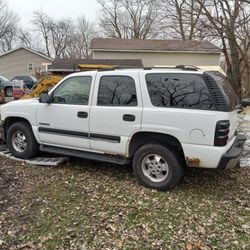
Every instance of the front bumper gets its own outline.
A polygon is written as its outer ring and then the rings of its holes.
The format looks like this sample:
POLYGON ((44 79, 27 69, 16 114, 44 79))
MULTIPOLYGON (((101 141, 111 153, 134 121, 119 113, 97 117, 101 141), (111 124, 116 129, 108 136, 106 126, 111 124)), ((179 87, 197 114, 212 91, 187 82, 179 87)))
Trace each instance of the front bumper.
POLYGON ((244 148, 244 144, 247 138, 246 137, 246 136, 239 134, 236 138, 234 142, 227 152, 223 155, 221 159, 217 168, 217 169, 221 169, 230 168, 234 167, 239 164, 240 159, 244 148))

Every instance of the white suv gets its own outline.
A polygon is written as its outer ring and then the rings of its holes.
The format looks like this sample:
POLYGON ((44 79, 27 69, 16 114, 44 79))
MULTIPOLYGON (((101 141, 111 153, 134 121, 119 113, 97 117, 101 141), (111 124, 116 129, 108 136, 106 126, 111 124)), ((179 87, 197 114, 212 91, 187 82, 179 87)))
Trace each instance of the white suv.
MULTIPOLYGON (((222 74, 202 71, 193 68, 179 67, 175 68, 154 69, 156 68, 138 69, 91 71, 72 74, 65 78, 54 87, 49 93, 42 94, 39 99, 19 100, 1 106, 1 122, 3 130, 2 136, 14 156, 25 159, 36 156, 39 150, 48 152, 122 164, 127 164, 132 161, 134 173, 139 183, 147 187, 165 190, 173 187, 180 181, 185 167, 216 168, 222 168, 238 164, 244 146, 245 136, 237 135, 239 103, 235 94, 222 74)), ((243 105, 248 105, 250 101, 245 101, 243 105)))

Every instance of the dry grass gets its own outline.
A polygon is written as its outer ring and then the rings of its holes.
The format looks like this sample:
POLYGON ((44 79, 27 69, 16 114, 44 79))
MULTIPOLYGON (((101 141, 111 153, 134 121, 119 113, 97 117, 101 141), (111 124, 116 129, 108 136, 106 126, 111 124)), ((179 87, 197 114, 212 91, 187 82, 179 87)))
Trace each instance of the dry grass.
POLYGON ((1 159, 2 163, 0 168, 2 177, 8 175, 10 185, 5 195, 6 205, 2 207, 2 212, 0 216, 0 248, 5 249, 26 249, 78 249, 250 249, 250 168, 245 168, 222 172, 192 169, 187 172, 180 185, 170 192, 160 192, 143 188, 136 183, 130 167, 126 167, 75 160, 65 166, 52 168, 27 166, 18 164, 1 159))

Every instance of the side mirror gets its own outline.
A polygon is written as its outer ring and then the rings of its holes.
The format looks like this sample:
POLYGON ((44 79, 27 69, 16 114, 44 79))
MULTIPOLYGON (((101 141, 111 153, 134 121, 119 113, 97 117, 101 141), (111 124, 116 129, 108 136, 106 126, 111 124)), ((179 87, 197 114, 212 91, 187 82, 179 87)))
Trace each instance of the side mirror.
POLYGON ((42 103, 47 103, 48 104, 52 102, 52 98, 49 94, 48 96, 48 93, 42 93, 39 98, 39 102, 42 103))
POLYGON ((248 99, 244 99, 240 101, 240 105, 243 107, 245 107, 250 106, 250 98, 246 98, 248 99))

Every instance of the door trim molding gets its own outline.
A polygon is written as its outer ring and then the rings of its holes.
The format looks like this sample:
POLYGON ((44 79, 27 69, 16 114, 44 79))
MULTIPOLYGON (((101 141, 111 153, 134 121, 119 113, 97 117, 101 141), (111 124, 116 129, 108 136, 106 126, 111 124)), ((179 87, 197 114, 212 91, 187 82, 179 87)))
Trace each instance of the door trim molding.
POLYGON ((51 128, 39 127, 38 130, 39 132, 44 133, 54 134, 66 136, 80 137, 83 138, 89 138, 89 134, 85 132, 72 131, 66 130, 57 129, 51 128))
POLYGON ((116 136, 110 135, 100 134, 90 133, 90 139, 93 140, 101 140, 110 142, 119 143, 120 143, 121 139, 121 137, 120 136, 116 136))
POLYGON ((110 135, 102 134, 91 133, 74 131, 57 129, 44 127, 39 127, 38 130, 41 133, 55 134, 58 135, 67 136, 78 137, 92 140, 109 141, 107 142, 120 143, 121 141, 121 137, 119 136, 110 135))

